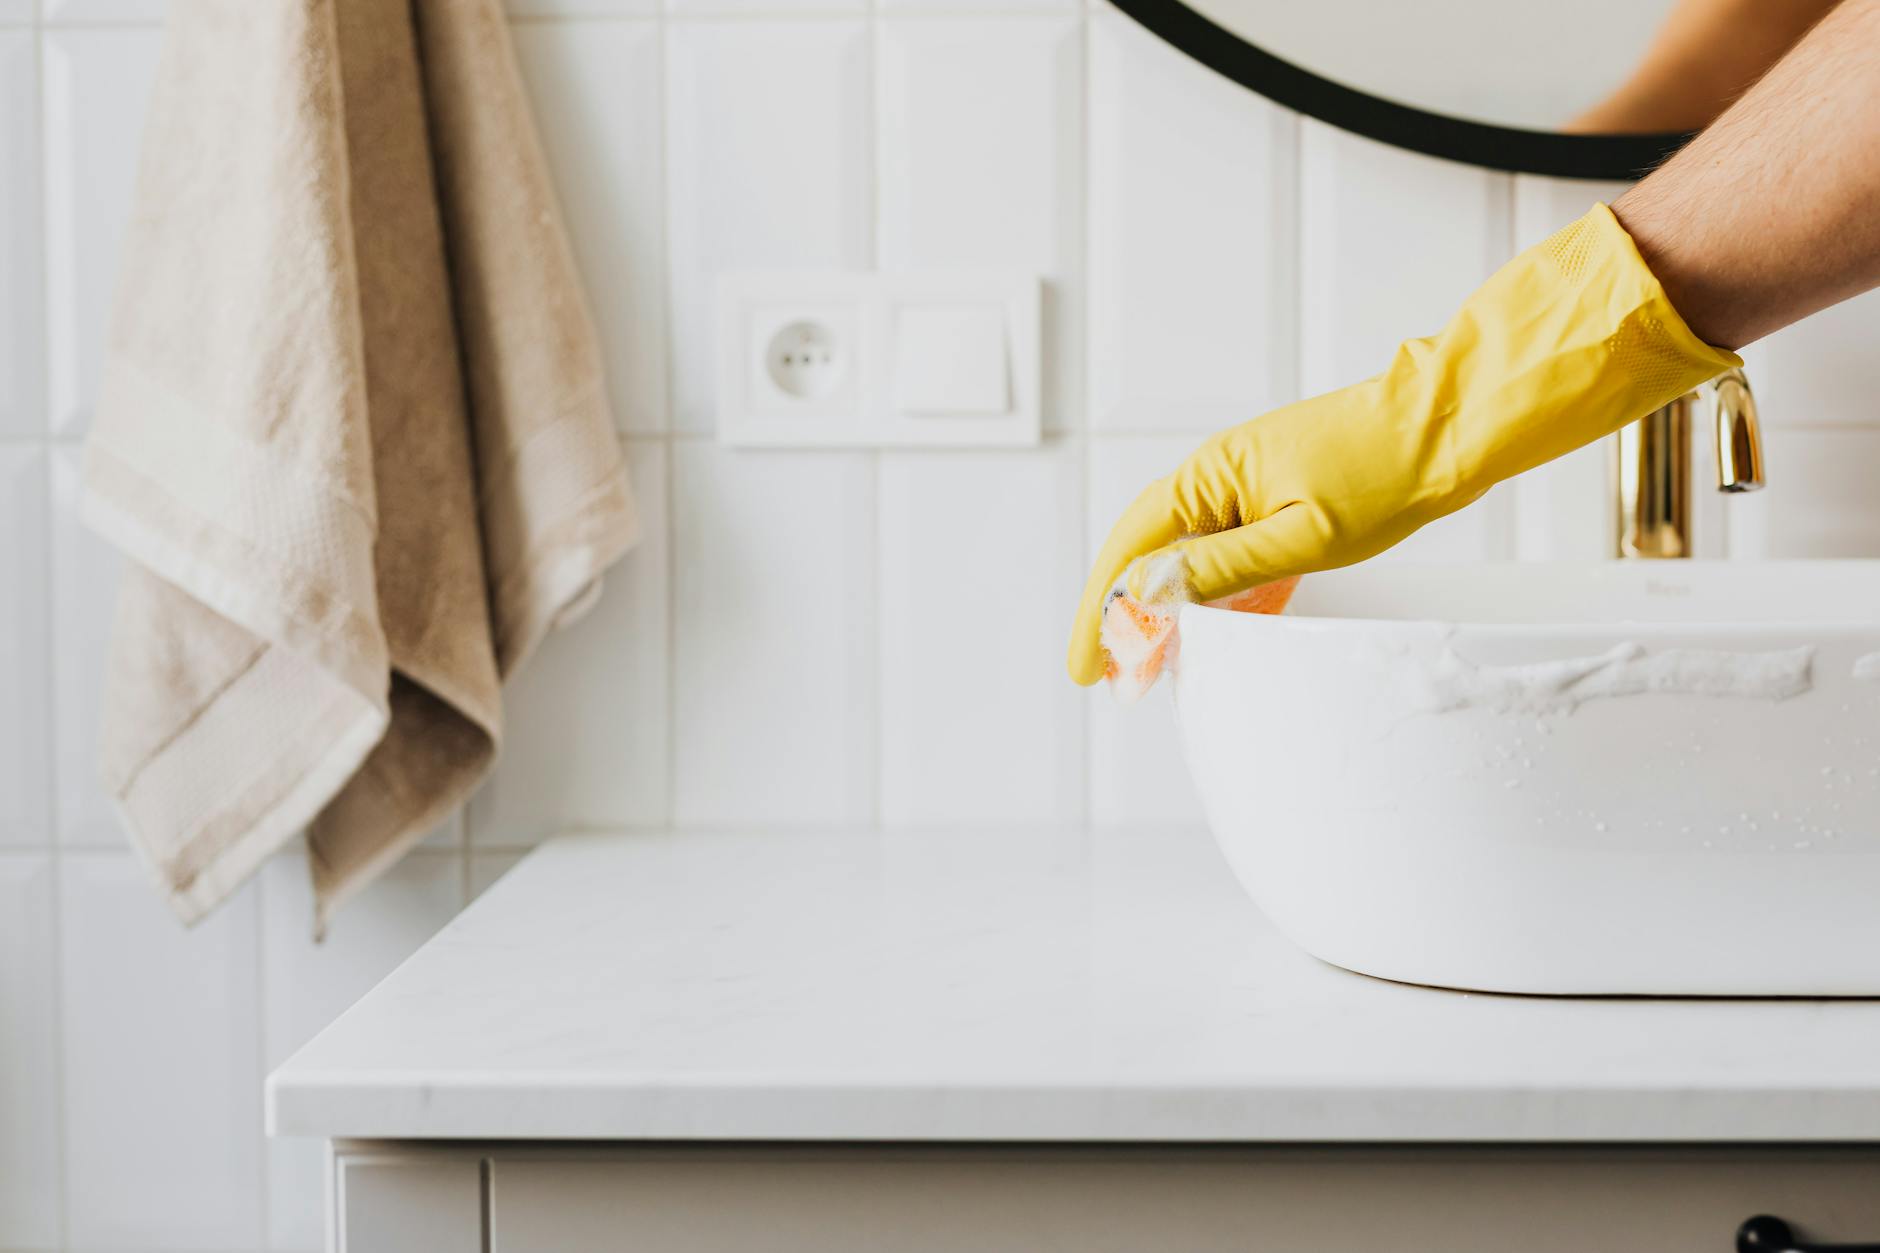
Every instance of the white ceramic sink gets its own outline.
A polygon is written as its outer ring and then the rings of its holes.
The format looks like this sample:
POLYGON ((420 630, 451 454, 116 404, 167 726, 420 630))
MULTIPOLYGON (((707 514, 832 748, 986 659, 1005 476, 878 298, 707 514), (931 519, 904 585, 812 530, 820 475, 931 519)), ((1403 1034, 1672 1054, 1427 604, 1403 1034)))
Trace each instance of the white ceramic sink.
POLYGON ((1493 991, 1678 995, 1880 995, 1880 562, 1679 563, 1422 567, 1380 564, 1306 578, 1287 616, 1263 617, 1198 607, 1183 610, 1177 694, 1187 757, 1213 829, 1243 886, 1283 932, 1326 962, 1400 981, 1493 991))

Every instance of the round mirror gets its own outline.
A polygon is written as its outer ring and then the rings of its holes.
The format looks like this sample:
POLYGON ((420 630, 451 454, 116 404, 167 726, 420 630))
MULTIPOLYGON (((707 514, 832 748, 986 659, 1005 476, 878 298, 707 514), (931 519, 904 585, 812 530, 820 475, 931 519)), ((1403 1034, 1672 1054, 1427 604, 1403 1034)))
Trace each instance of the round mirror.
POLYGON ((1628 83, 1674 7, 1675 0, 1580 0, 1568 5, 1540 0, 1116 0, 1119 8, 1193 57, 1277 102, 1356 133, 1429 154, 1506 170, 1586 178, 1627 179, 1649 169, 1689 137, 1676 129, 1611 134, 1609 101, 1628 83))

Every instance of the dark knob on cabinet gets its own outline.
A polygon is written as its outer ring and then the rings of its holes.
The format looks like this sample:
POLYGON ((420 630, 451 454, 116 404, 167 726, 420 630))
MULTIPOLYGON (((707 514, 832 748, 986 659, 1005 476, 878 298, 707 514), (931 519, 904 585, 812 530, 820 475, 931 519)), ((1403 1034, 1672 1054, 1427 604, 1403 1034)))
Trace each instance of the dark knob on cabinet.
POLYGON ((1758 1215, 1745 1221, 1737 1230, 1735 1245, 1737 1253, 1880 1253, 1880 1243, 1844 1244, 1807 1243, 1798 1240, 1789 1224, 1781 1218, 1769 1215, 1758 1215))

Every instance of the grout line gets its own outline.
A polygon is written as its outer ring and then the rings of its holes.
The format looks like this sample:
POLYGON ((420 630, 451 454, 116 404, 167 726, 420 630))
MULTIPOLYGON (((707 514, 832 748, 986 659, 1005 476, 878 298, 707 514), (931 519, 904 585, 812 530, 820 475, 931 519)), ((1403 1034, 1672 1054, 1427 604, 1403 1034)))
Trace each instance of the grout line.
MULTIPOLYGON (((887 548, 882 539, 886 522, 883 486, 885 457, 879 449, 865 450, 870 493, 869 512, 874 522, 867 540, 871 547, 868 560, 873 580, 867 636, 871 650, 863 668, 873 676, 863 733, 869 748, 866 813, 874 829, 881 830, 885 815, 883 735, 887 727, 886 649, 882 637, 888 581, 884 576, 887 548)), ((868 141, 865 147, 869 166, 866 184, 869 193, 867 253, 872 271, 883 266, 884 238, 882 181, 885 164, 882 149, 886 139, 883 124, 887 89, 882 68, 885 33, 880 14, 871 8, 868 17, 867 63, 868 141)))
MULTIPOLYGON (((1076 467, 1074 501, 1075 514, 1069 529, 1075 547, 1074 570, 1067 582, 1080 597, 1092 545, 1089 516, 1093 497, 1093 413, 1095 337, 1091 295, 1094 290, 1095 242, 1090 220, 1095 152, 1095 24, 1087 7, 1077 14, 1081 61, 1078 99, 1080 104, 1079 245, 1079 410, 1072 456, 1076 467)), ((1092 703, 1081 690, 1071 696, 1074 719, 1070 731, 1075 737, 1075 795, 1069 819, 1079 827, 1087 827, 1095 806, 1092 703)))
POLYGON ((1308 376, 1307 345, 1310 338, 1306 316, 1306 242, 1307 220, 1306 173, 1306 126, 1302 115, 1288 111, 1291 122, 1291 165, 1292 235, 1290 246, 1293 295, 1291 344, 1293 381, 1292 390, 1295 398, 1305 399, 1308 376))
MULTIPOLYGON (((667 20, 687 24, 781 23, 877 20, 893 23, 942 23, 954 21, 1010 20, 1018 22, 1056 19, 1077 20, 1084 16, 1079 9, 1066 6, 1017 9, 975 5, 920 11, 884 9, 879 6, 858 5, 854 7, 811 7, 789 10, 754 9, 747 11, 725 10, 666 14, 667 20)), ((518 19, 534 24, 566 23, 583 20, 618 21, 634 19, 628 15, 595 18, 555 17, 518 19)))
POLYGON ((160 18, 118 19, 85 21, 65 20, 40 22, 37 28, 42 35, 58 32, 74 31, 89 32, 161 32, 164 28, 164 21, 160 18))
MULTIPOLYGON (((1516 188, 1515 175, 1491 171, 1485 184, 1489 227, 1484 260, 1484 281, 1504 264, 1513 253, 1517 227, 1516 188)), ((1486 532, 1481 541, 1481 558, 1488 561, 1511 561, 1519 558, 1519 540, 1521 475, 1499 484, 1488 492, 1485 501, 1490 507, 1483 521, 1486 532)))
POLYGON ((256 1154, 258 1222, 257 1234, 264 1249, 272 1244, 272 1144, 266 1133, 266 1106, 265 1083, 269 1071, 268 1058, 267 1004, 268 996, 267 962, 271 939, 266 923, 266 873, 268 862, 264 862, 244 885, 253 895, 250 925, 254 929, 250 946, 254 962, 254 994, 253 1019, 257 1068, 255 1080, 263 1089, 255 1111, 260 1115, 260 1151, 256 1154))
MULTIPOLYGON (((1203 438, 1250 415, 1224 408, 1219 413, 1161 426, 1109 425, 1090 427, 1088 421, 1043 430, 1044 440, 1060 435, 1087 434, 1093 438, 1151 438, 1190 435, 1203 438)), ((1868 434, 1880 433, 1880 419, 1854 420, 1765 418, 1765 430, 1787 433, 1839 433, 1868 434)), ((668 432, 618 432, 628 443, 657 444, 717 443, 716 431, 676 430, 668 432)), ((917 448, 923 456, 1001 452, 1022 453, 1036 446, 1003 444, 958 444, 917 448)), ((778 444, 748 446, 760 450, 809 455, 868 450, 876 445, 815 445, 778 444)), ((82 446, 83 436, 50 438, 27 435, 10 439, 0 434, 0 445, 37 446, 71 450, 82 446)), ((1146 402, 1131 406, 1138 411, 1151 407, 1146 402)))
POLYGON ((661 400, 660 431, 664 439, 660 455, 662 534, 661 595, 663 599, 661 652, 664 674, 661 715, 663 722, 663 794, 660 810, 665 825, 672 825, 678 788, 678 730, 679 670, 676 653, 678 637, 677 449, 672 439, 676 431, 677 364, 675 350, 675 323, 673 235, 672 120, 675 113, 673 97, 671 27, 663 4, 658 15, 657 95, 661 112, 656 163, 659 181, 659 284, 663 329, 660 367, 664 375, 661 400))
MULTIPOLYGON (((59 762, 59 728, 61 723, 52 650, 61 647, 56 618, 57 587, 62 575, 57 558, 54 452, 48 441, 42 460, 42 537, 45 642, 48 653, 42 678, 49 766, 43 781, 50 848, 48 890, 50 1005, 54 1051, 52 1080, 54 1095, 53 1162, 56 1230, 60 1248, 71 1242, 70 1138, 67 1069, 69 1026, 65 993, 64 910, 65 850, 62 846, 63 805, 57 781, 70 764, 59 762)), ((33 32, 32 167, 35 178, 33 213, 40 334, 36 337, 39 413, 43 437, 50 434, 49 336, 43 331, 51 322, 51 268, 46 259, 49 181, 47 124, 46 29, 42 19, 45 0, 35 5, 33 32)))
POLYGON ((1283 268, 1278 284, 1284 292, 1280 302, 1269 301, 1269 311, 1279 304, 1285 339, 1283 362, 1269 362, 1269 370, 1276 366, 1287 373, 1269 393, 1268 399, 1283 404, 1302 399, 1304 373, 1302 321, 1304 294, 1302 251, 1304 211, 1303 194, 1303 129, 1300 114, 1281 108, 1280 115, 1283 132, 1278 149, 1286 186, 1269 199, 1284 219, 1269 246, 1275 251, 1275 264, 1283 268))

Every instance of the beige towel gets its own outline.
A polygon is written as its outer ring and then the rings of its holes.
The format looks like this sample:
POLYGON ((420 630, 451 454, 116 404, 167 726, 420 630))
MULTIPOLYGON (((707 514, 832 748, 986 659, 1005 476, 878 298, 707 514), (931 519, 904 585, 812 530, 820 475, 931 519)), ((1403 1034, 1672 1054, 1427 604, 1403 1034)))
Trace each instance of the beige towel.
POLYGON ((296 833, 307 830, 320 922, 454 809, 488 771, 500 738, 499 686, 552 628, 588 604, 599 576, 636 538, 629 488, 603 393, 598 351, 497 0, 170 0, 165 58, 148 115, 139 186, 86 466, 86 520, 134 561, 119 597, 102 744, 104 775, 134 839, 181 917, 199 919, 296 833))

